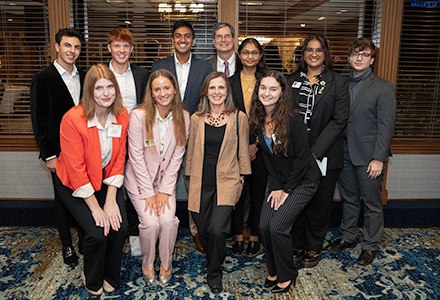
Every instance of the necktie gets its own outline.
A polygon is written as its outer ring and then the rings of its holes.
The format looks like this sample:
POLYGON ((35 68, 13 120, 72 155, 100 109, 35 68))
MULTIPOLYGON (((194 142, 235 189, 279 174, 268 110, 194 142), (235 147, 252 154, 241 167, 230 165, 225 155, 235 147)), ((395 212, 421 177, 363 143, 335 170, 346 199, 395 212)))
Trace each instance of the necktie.
POLYGON ((224 72, 227 77, 229 78, 229 73, 230 75, 229 70, 229 66, 228 68, 229 63, 226 61, 224 62, 225 66, 225 72, 224 72))

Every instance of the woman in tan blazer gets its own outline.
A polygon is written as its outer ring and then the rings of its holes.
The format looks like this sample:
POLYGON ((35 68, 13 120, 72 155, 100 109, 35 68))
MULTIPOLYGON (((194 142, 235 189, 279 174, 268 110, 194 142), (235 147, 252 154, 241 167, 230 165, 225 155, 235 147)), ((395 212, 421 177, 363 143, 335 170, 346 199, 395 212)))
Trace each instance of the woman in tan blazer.
POLYGON ((233 103, 230 84, 224 73, 220 72, 212 72, 206 77, 201 90, 198 111, 192 115, 191 120, 186 169, 186 175, 190 176, 190 183, 188 201, 188 207, 197 226, 201 240, 207 256, 207 264, 204 269, 207 273, 207 281, 213 293, 218 295, 222 290, 222 270, 221 266, 225 257, 225 240, 230 230, 232 210, 239 198, 243 188, 244 176, 251 173, 250 161, 248 145, 248 120, 244 113, 236 109, 233 103))

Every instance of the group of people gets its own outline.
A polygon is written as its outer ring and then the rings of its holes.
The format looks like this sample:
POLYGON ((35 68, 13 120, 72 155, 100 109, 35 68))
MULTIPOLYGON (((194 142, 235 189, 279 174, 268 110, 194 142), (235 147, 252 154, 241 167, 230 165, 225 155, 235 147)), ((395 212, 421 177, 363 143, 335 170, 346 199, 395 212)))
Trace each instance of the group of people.
POLYGON ((303 43, 297 72, 286 77, 279 71, 266 69, 263 46, 254 38, 244 39, 235 54, 235 30, 229 23, 216 23, 213 29, 213 42, 218 54, 206 62, 194 56, 190 50, 195 44, 195 32, 190 22, 180 20, 173 25, 172 40, 175 52, 172 56, 153 62, 151 72, 128 62, 133 49, 133 37, 127 29, 115 28, 108 33, 108 49, 112 56, 108 65, 96 64, 85 74, 74 66, 82 46, 82 35, 73 28, 61 29, 56 36, 57 60, 50 66, 34 75, 31 86, 31 104, 32 122, 41 157, 51 172, 54 186, 56 220, 62 244, 63 262, 74 267, 78 260, 70 235, 71 215, 78 225, 79 251, 85 257, 82 278, 86 290, 94 295, 113 291, 119 286, 123 247, 128 232, 132 255, 142 255, 142 273, 146 283, 153 284, 156 279, 154 264, 157 246, 160 259, 159 281, 165 285, 172 279, 172 255, 180 221, 176 216, 176 185, 180 171, 188 176, 188 205, 191 233, 198 248, 206 253, 206 280, 213 294, 222 293, 222 264, 226 256, 225 245, 229 233, 235 235, 231 255, 254 257, 260 253, 263 242, 269 273, 262 284, 274 293, 287 293, 298 277, 297 264, 312 268, 319 263, 329 222, 336 181, 343 199, 343 219, 340 227, 341 237, 329 244, 329 251, 338 252, 355 246, 358 233, 357 222, 363 200, 364 210, 364 240, 358 262, 362 266, 372 263, 378 251, 383 228, 383 218, 380 190, 394 126, 396 106, 393 85, 373 74, 371 69, 377 50, 371 40, 359 38, 350 45, 350 64, 353 70, 348 78, 333 71, 327 40, 322 35, 309 35, 303 43), (247 225, 251 234, 245 251, 244 222, 246 200, 250 198, 247 225), (122 186, 126 189, 125 201, 122 186))

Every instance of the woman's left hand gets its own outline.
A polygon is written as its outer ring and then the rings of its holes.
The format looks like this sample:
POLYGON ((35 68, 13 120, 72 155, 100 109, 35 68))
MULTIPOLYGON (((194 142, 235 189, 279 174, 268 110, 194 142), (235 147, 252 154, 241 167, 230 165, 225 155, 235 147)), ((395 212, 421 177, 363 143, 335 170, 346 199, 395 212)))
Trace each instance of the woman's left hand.
POLYGON ((108 200, 107 198, 105 203, 105 204, 103 208, 104 212, 109 216, 110 224, 113 230, 118 231, 122 222, 122 218, 121 216, 119 207, 115 200, 113 201, 107 201, 108 200))
POLYGON ((171 207, 170 209, 169 199, 169 195, 164 193, 159 192, 156 197, 157 199, 159 209, 158 211, 158 215, 166 213, 165 212, 165 211, 166 205, 170 211, 171 207))
POLYGON ((271 201, 271 208, 274 208, 275 211, 278 210, 281 205, 283 205, 289 194, 284 192, 283 190, 276 190, 271 192, 267 199, 267 201, 271 201))

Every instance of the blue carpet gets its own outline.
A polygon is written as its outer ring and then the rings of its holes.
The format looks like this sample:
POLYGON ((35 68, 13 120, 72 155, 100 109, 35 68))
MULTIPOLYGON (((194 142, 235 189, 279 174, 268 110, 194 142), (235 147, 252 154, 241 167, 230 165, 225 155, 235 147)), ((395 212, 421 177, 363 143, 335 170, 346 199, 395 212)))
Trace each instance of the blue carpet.
MULTIPOLYGON (((372 265, 365 267, 357 266, 356 260, 360 252, 360 244, 353 250, 335 254, 324 251, 322 261, 314 269, 300 269, 296 287, 291 289, 288 294, 276 296, 262 286, 266 273, 265 257, 263 252, 254 259, 244 257, 238 258, 229 256, 231 244, 229 240, 226 250, 228 255, 224 264, 224 290, 220 295, 214 296, 205 283, 202 268, 205 263, 205 256, 195 251, 187 229, 180 229, 173 259, 173 277, 169 284, 164 286, 157 282, 152 285, 146 284, 142 278, 141 259, 131 257, 127 243, 124 248, 121 284, 119 288, 112 293, 104 293, 99 297, 92 296, 84 290, 80 277, 82 258, 78 267, 70 269, 62 263, 59 239, 55 228, 23 227, 0 227, 0 299, 36 299, 40 300, 53 299, 140 299, 298 299, 428 299, 440 299, 440 228, 415 229, 386 228, 381 244, 382 250, 372 265)), ((337 232, 334 228, 328 232, 327 240, 333 239, 337 232)), ((156 274, 159 270, 159 261, 155 261, 156 274)), ((75 243, 78 239, 74 233, 75 243)))

